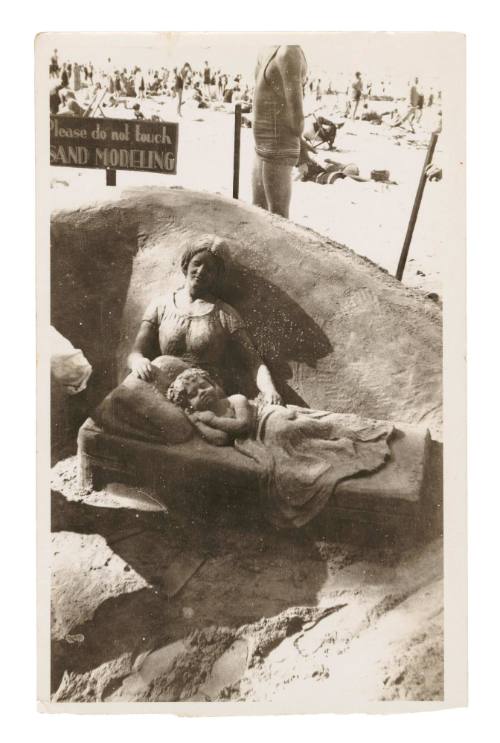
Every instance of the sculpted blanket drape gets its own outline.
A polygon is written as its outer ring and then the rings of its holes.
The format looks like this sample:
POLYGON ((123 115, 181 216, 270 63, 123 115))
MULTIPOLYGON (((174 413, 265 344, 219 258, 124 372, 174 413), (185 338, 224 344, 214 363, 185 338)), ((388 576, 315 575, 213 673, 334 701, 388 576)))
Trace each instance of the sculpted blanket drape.
POLYGON ((283 407, 268 405, 263 407, 259 413, 255 436, 237 440, 234 445, 241 452, 258 462, 262 469, 261 492, 266 517, 277 527, 300 527, 312 519, 323 509, 339 481, 354 475, 373 472, 383 466, 390 453, 388 440, 394 429, 390 423, 359 418, 358 416, 311 410, 293 406, 283 407))

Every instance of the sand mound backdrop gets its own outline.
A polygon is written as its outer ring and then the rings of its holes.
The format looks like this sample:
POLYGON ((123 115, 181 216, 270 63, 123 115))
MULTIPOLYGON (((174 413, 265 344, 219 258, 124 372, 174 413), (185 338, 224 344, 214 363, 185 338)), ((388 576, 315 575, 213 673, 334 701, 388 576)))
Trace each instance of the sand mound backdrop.
MULTIPOLYGON (((88 404, 99 401, 125 374, 124 360, 131 347, 145 307, 154 296, 182 285, 179 259, 189 239, 211 232, 227 241, 230 262, 219 294, 241 312, 258 348, 269 365, 285 401, 340 412, 353 412, 376 418, 425 423, 438 438, 441 430, 441 310, 432 300, 404 286, 376 266, 346 248, 279 217, 234 200, 176 188, 143 188, 126 192, 119 200, 53 214, 51 240, 52 284, 52 324, 84 352, 94 369, 88 404)), ((239 382, 251 393, 248 380, 239 382)))

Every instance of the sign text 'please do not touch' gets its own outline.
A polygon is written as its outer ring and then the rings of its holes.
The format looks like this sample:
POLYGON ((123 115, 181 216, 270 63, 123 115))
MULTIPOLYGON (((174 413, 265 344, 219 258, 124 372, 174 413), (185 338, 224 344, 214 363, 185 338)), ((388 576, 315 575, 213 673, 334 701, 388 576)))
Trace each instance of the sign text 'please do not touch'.
POLYGON ((125 120, 121 119, 103 119, 51 116, 50 125, 50 165, 83 168, 104 168, 120 170, 135 170, 155 172, 167 174, 176 174, 178 137, 178 124, 167 122, 125 120))

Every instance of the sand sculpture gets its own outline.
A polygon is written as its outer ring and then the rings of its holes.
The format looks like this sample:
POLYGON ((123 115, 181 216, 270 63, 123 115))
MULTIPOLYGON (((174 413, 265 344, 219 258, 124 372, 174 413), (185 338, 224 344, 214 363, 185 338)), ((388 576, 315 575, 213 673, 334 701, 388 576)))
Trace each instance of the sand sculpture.
MULTIPOLYGON (((326 558, 311 557, 311 545, 272 538, 272 561, 262 547, 260 528, 251 530, 246 520, 237 537, 223 525, 213 531, 222 559, 216 557, 184 585, 178 602, 158 596, 159 565, 174 563, 178 552, 176 525, 162 520, 162 530, 124 538, 137 524, 137 514, 124 508, 93 508, 75 501, 72 459, 56 466, 53 501, 54 559, 52 688, 58 701, 129 701, 216 700, 224 687, 239 681, 229 699, 276 699, 289 694, 294 679, 311 679, 311 668, 327 664, 324 638, 335 631, 335 664, 343 652, 350 669, 366 665, 366 631, 380 656, 374 656, 368 689, 359 689, 359 673, 355 674, 356 693, 365 699, 429 699, 442 697, 441 556, 438 542, 413 552, 398 565, 380 566, 380 552, 365 548, 361 562, 355 549, 320 542, 326 558), (269 648, 308 640, 301 627, 308 622, 319 635, 296 663, 279 665, 284 681, 267 663, 269 648), (242 658, 230 678, 217 666, 241 649, 242 658), (118 615, 126 616, 126 630, 110 645, 118 615), (68 554, 79 553, 77 569, 68 572, 68 554), (336 596, 339 582, 345 587, 340 605, 336 596), (136 658, 139 637, 140 650, 155 649, 136 658), (435 670, 429 674, 429 658, 436 659, 435 670), (315 607, 319 600, 328 604, 326 611, 315 607), (389 643, 385 622, 392 619, 389 643), (213 603, 224 584, 223 600, 213 603), (165 626, 169 626, 169 645, 165 646, 165 626), (343 565, 351 566, 342 584, 343 565), (82 512, 90 522, 81 527, 82 512), (233 560, 227 556, 237 543, 233 560)), ((176 189, 150 188, 127 192, 119 200, 53 215, 51 248, 52 324, 84 352, 94 370, 83 399, 71 398, 73 419, 66 432, 75 447, 77 427, 125 374, 125 361, 149 298, 179 284, 178 262, 187 238, 214 232, 227 241, 231 259, 223 298, 239 310, 287 402, 388 420, 424 424, 438 440, 441 434, 441 314, 439 306, 418 292, 408 289, 367 260, 313 232, 252 207, 220 197, 176 189)), ((346 689, 342 669, 332 681, 332 696, 346 689)), ((433 457, 428 480, 440 484, 440 462, 433 457)), ((347 507, 353 496, 336 489, 337 506, 347 507)), ((53 430, 61 422, 53 409, 53 430)), ((410 461, 402 464, 411 475, 410 461)), ((180 562, 193 559, 190 551, 180 562)))
POLYGON ((268 365, 285 402, 343 413, 355 413, 372 418, 423 424, 439 439, 442 425, 441 310, 432 300, 406 287, 366 259, 316 233, 242 203, 216 196, 179 189, 145 188, 125 192, 120 200, 53 215, 51 242, 52 281, 52 324, 77 347, 82 349, 94 369, 87 405, 97 404, 126 374, 126 359, 145 308, 151 298, 180 285, 179 258, 188 239, 208 232, 218 234, 228 245, 230 267, 220 293, 245 318, 250 333, 268 365))

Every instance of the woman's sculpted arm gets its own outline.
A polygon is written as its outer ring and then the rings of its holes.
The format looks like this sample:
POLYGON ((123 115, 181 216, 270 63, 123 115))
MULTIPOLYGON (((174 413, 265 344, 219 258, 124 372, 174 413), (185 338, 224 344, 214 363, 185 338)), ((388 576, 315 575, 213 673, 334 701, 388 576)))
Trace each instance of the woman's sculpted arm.
POLYGON ((150 360, 147 355, 155 336, 156 330, 150 323, 143 321, 139 329, 132 351, 128 357, 128 366, 139 378, 145 381, 152 381, 153 377, 153 368, 150 360))
POLYGON ((146 310, 133 346, 132 351, 128 357, 128 365, 131 371, 135 373, 139 378, 145 381, 152 381, 153 377, 153 368, 151 364, 152 350, 156 345, 158 338, 159 323, 158 318, 158 302, 155 300, 150 303, 146 310))

